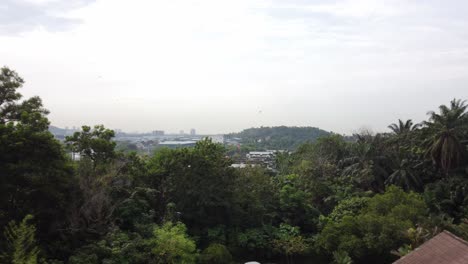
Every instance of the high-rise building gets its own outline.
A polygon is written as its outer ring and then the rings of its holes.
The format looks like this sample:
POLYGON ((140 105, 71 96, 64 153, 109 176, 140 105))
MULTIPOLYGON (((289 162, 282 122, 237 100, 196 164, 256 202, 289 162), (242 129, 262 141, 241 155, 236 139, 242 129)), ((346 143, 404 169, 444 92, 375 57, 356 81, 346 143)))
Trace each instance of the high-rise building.
POLYGON ((193 127, 190 131, 190 135, 194 136, 195 134, 196 136, 196 131, 193 127))
POLYGON ((185 135, 184 130, 180 130, 179 134, 182 135, 184 135, 184 133, 185 135))

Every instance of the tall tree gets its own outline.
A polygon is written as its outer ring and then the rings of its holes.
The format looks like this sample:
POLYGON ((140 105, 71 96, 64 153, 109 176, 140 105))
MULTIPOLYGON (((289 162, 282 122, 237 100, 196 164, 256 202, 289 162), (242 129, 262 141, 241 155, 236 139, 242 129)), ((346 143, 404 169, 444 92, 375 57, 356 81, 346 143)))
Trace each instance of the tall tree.
POLYGON ((430 115, 429 120, 424 122, 427 132, 429 136, 425 143, 427 147, 426 156, 431 158, 434 164, 441 169, 448 175, 449 171, 465 163, 466 163, 467 152, 466 145, 462 144, 462 140, 466 139, 468 132, 468 114, 466 111, 468 106, 465 102, 458 99, 453 99, 449 106, 441 105, 438 113, 432 111, 428 113, 430 115))
POLYGON ((340 161, 340 164, 343 169, 341 174, 346 177, 349 177, 359 185, 362 189, 370 189, 374 191, 381 192, 384 190, 384 184, 389 175, 389 171, 387 167, 388 159, 385 152, 384 139, 382 135, 378 134, 374 136, 369 134, 357 135, 358 141, 353 146, 351 157, 345 158, 340 161))
POLYGON ((82 131, 76 132, 71 136, 66 137, 66 142, 73 152, 79 153, 84 156, 91 159, 95 166, 111 161, 116 156, 115 149, 116 143, 112 140, 116 134, 113 130, 107 129, 102 125, 96 125, 92 130, 90 126, 82 126, 82 131))
POLYGON ((209 140, 198 141, 194 148, 187 148, 171 150, 165 150, 158 153, 153 157, 149 164, 154 180, 154 188, 159 190, 160 196, 160 200, 164 202, 164 207, 169 203, 174 203, 183 220, 192 232, 196 229, 203 232, 205 228, 222 224, 228 226, 231 219, 229 216, 231 203, 233 198, 234 169, 230 167, 231 161, 225 155, 225 150, 223 146, 214 143, 209 140))
POLYGON ((398 124, 394 123, 388 126, 389 130, 390 128, 394 134, 399 135, 405 134, 410 132, 416 129, 421 125, 419 124, 413 124, 412 120, 410 119, 409 119, 404 122, 400 119, 398 120, 398 124))
POLYGON ((24 215, 33 214, 37 220, 38 236, 43 241, 51 241, 58 235, 58 231, 63 224, 64 212, 68 205, 70 197, 70 190, 73 186, 72 169, 66 157, 61 145, 48 130, 49 121, 45 115, 49 112, 43 108, 40 98, 34 97, 20 102, 22 95, 17 91, 25 83, 17 73, 7 68, 1 68, 0 73, 0 218, 0 226, 6 225, 8 221, 13 220, 20 221, 24 215))
POLYGON ((398 166, 388 178, 385 182, 387 184, 393 184, 401 187, 406 190, 413 190, 420 191, 423 185, 422 181, 417 172, 411 165, 410 160, 404 159, 399 162, 398 166))

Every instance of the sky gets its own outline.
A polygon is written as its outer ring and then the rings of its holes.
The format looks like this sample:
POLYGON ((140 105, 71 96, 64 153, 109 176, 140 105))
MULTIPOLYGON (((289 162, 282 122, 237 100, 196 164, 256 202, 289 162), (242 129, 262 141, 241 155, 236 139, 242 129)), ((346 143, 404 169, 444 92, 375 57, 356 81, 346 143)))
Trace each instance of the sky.
POLYGON ((400 119, 412 119, 417 122, 427 119, 426 113, 455 98, 468 100, 468 0, 379 0, 201 0, 1 0, 0 5, 0 63, 17 71, 27 81, 20 92, 26 97, 39 95, 50 112, 51 124, 59 127, 102 124, 109 128, 136 131, 164 130, 168 132, 189 131, 191 127, 208 134, 233 132, 252 127, 284 125, 297 126, 312 126, 348 135, 364 127, 377 132, 386 131, 388 125, 400 119))

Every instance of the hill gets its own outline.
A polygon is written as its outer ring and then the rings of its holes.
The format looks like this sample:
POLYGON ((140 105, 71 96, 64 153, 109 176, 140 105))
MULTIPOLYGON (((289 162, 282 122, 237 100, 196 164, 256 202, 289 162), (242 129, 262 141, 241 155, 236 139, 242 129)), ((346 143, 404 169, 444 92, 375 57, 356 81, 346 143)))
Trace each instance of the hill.
POLYGON ((281 149, 294 150, 301 144, 305 142, 312 142, 320 137, 329 135, 332 133, 315 127, 296 127, 278 126, 276 127, 268 127, 252 128, 246 129, 238 133, 231 133, 226 135, 227 140, 228 139, 240 138, 242 144, 251 146, 257 149, 281 149))

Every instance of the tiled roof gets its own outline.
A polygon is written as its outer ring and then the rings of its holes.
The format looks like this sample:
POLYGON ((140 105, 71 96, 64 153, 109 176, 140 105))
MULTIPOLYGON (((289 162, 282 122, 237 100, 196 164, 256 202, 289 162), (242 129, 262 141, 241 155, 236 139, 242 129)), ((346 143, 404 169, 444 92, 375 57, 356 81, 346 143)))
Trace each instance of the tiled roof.
POLYGON ((413 251, 399 259, 393 264, 468 264, 468 242, 458 237, 447 231, 443 231, 417 248, 413 251))

